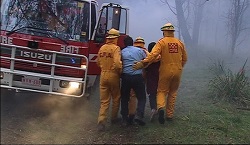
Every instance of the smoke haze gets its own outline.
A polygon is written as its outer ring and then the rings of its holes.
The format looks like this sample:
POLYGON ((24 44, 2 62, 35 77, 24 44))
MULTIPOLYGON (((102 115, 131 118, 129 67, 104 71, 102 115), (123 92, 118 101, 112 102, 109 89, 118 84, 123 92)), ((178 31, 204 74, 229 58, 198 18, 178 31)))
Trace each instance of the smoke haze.
MULTIPOLYGON (((153 41, 157 41, 162 37, 162 33, 160 30, 161 27, 168 22, 170 22, 174 25, 176 29, 175 33, 176 37, 180 37, 183 42, 182 36, 181 38, 178 33, 177 20, 176 16, 170 9, 166 3, 164 3, 164 0, 124 0, 120 1, 114 0, 99 0, 98 2, 100 6, 104 2, 112 2, 121 4, 126 6, 130 9, 129 16, 129 33, 134 39, 139 36, 143 37, 145 39, 146 45, 153 41)), ((212 0, 206 1, 204 0, 204 6, 201 24, 199 36, 199 50, 214 50, 216 51, 229 52, 230 42, 227 25, 226 26, 227 18, 227 14, 230 9, 230 0, 212 0)), ((242 32, 239 39, 239 43, 236 49, 235 54, 240 53, 244 54, 249 53, 250 48, 250 23, 248 19, 250 12, 250 8, 248 7, 243 18, 244 27, 247 28, 244 32, 242 32)), ((184 12, 187 17, 188 28, 190 33, 197 28, 193 28, 194 14, 194 5, 203 0, 188 0, 190 8, 186 7, 184 8, 184 12)), ((176 11, 175 0, 167 0, 169 4, 173 11, 176 11)))
POLYGON ((166 5, 162 5, 162 3, 158 1, 153 1, 149 2, 139 1, 135 5, 133 1, 129 0, 124 2, 124 4, 129 6, 130 12, 130 35, 134 38, 138 37, 139 36, 143 37, 146 43, 146 45, 153 41, 157 41, 162 37, 162 33, 159 29, 168 21, 174 20, 174 18, 171 18, 171 13, 167 8, 166 10, 166 5))
MULTIPOLYGON (((129 35, 133 37, 134 39, 139 36, 143 37, 146 43, 145 48, 151 41, 157 41, 162 37, 162 33, 160 30, 161 27, 168 22, 170 22, 176 27, 175 36, 179 38, 184 41, 182 36, 179 36, 178 23, 176 16, 170 9, 166 3, 163 3, 163 0, 124 0, 119 3, 126 6, 130 9, 129 14, 129 35)), ((212 58, 216 54, 221 54, 227 57, 230 57, 230 46, 231 42, 228 32, 227 22, 228 11, 230 10, 231 6, 230 0, 212 0, 206 1, 204 0, 204 5, 199 35, 197 52, 202 53, 200 57, 211 57, 207 55, 210 54, 212 58)), ((239 37, 238 42, 235 49, 234 57, 236 58, 241 57, 243 60, 250 59, 250 23, 248 18, 250 13, 250 9, 249 6, 243 17, 243 25, 246 29, 242 31, 239 37)), ((190 4, 189 3, 190 8, 184 8, 184 13, 187 17, 187 26, 192 38, 192 32, 194 28, 194 6, 201 1, 193 0, 189 0, 190 4)), ((175 12, 176 10, 175 1, 171 0, 168 0, 170 6, 175 12)), ((113 2, 117 3, 117 1, 107 0, 103 2, 113 2)), ((188 51, 193 50, 193 48, 188 48, 187 47, 188 51)))

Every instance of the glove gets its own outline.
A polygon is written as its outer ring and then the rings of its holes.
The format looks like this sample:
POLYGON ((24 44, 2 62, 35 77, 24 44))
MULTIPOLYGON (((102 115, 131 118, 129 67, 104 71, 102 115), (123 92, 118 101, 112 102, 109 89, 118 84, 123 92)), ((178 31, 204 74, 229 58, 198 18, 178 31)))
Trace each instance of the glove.
POLYGON ((143 62, 139 61, 141 62, 135 62, 133 66, 133 69, 136 70, 144 68, 144 66, 143 62))

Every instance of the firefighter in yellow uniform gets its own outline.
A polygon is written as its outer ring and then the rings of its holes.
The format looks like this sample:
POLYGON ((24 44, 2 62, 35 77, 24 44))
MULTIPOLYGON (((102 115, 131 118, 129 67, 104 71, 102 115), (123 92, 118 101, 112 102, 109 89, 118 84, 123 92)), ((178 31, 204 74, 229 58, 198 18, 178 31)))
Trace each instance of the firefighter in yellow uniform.
POLYGON ((135 70, 143 68, 156 59, 159 54, 161 55, 160 65, 159 72, 159 79, 157 93, 157 107, 159 115, 159 116, 158 120, 160 124, 164 124, 165 122, 164 110, 166 110, 166 119, 168 120, 172 120, 173 116, 175 103, 177 94, 177 92, 180 82, 183 68, 187 61, 187 55, 185 47, 183 43, 178 39, 174 37, 174 30, 175 32, 174 26, 170 23, 166 23, 161 29, 162 32, 163 30, 163 35, 164 37, 158 41, 149 55, 143 60, 139 62, 135 63, 133 67, 135 70))
POLYGON ((105 130, 105 125, 107 121, 108 112, 109 110, 109 106, 112 99, 112 105, 111 122, 117 120, 118 118, 118 114, 120 103, 120 77, 122 69, 121 55, 120 48, 117 44, 118 40, 119 35, 120 37, 119 31, 112 28, 108 33, 108 35, 106 38, 106 44, 103 45, 100 49, 98 53, 97 61, 97 65, 101 68, 100 81, 100 107, 98 121, 98 130, 101 131, 105 130))
POLYGON ((135 41, 134 42, 134 46, 138 47, 142 49, 143 49, 147 56, 149 53, 148 51, 145 47, 145 42, 143 38, 141 37, 137 37, 135 41))
MULTIPOLYGON (((131 123, 132 121, 133 120, 136 113, 137 103, 137 99, 135 93, 133 89, 131 89, 130 93, 129 108, 129 118, 131 123)), ((145 42, 143 38, 141 37, 137 37, 134 42, 134 46, 141 48, 145 53, 147 56, 149 53, 145 47, 145 42)), ((143 77, 145 73, 143 71, 143 77)))

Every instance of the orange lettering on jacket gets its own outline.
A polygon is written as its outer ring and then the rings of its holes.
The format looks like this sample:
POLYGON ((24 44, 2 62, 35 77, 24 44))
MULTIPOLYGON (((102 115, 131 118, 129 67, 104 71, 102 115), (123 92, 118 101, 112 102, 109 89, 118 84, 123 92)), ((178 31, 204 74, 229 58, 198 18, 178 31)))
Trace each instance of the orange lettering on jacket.
POLYGON ((112 54, 107 52, 101 52, 100 55, 100 57, 113 58, 112 54))

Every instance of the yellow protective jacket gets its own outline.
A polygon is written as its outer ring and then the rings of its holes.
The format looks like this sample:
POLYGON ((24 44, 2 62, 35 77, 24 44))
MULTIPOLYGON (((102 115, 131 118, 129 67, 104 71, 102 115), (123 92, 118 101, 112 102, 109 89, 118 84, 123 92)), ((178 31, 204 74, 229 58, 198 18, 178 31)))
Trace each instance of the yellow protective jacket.
POLYGON ((120 74, 121 74, 122 70, 121 53, 120 47, 113 43, 115 42, 111 41, 108 41, 108 38, 106 44, 103 45, 100 49, 98 53, 97 61, 97 65, 100 67, 102 72, 106 72, 108 71, 112 72, 116 72, 120 74))
POLYGON ((144 66, 152 62, 157 58, 159 54, 161 55, 159 71, 159 78, 157 92, 157 109, 161 109, 166 108, 166 117, 171 118, 173 117, 175 102, 177 94, 178 87, 179 87, 182 70, 183 67, 187 61, 187 55, 184 44, 178 39, 173 37, 174 36, 169 36, 161 39, 156 43, 148 57, 147 57, 142 61, 144 66))
POLYGON ((97 65, 101 68, 100 83, 100 107, 98 120, 98 124, 103 123, 105 124, 107 120, 109 109, 109 105, 112 99, 112 102, 111 120, 117 119, 120 103, 120 75, 122 71, 121 52, 120 47, 116 45, 117 40, 113 39, 107 39, 107 42, 100 49, 98 53, 97 61, 97 65))
POLYGON ((187 61, 187 55, 186 50, 184 45, 179 39, 172 37, 165 37, 161 39, 156 43, 156 44, 149 55, 142 61, 144 64, 144 66, 148 65, 150 63, 155 61, 159 55, 160 53, 161 58, 161 60, 160 58, 161 64, 159 70, 164 71, 167 69, 168 69, 173 66, 173 67, 177 67, 181 70, 187 61))

